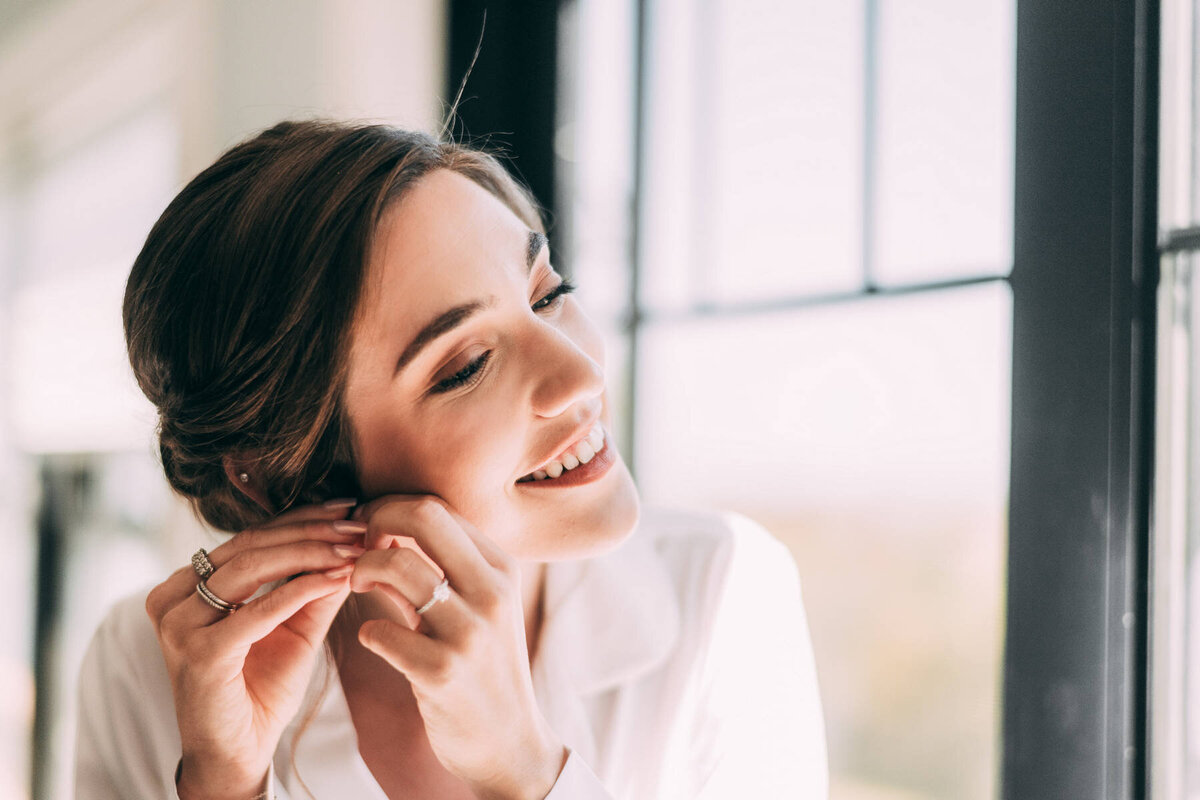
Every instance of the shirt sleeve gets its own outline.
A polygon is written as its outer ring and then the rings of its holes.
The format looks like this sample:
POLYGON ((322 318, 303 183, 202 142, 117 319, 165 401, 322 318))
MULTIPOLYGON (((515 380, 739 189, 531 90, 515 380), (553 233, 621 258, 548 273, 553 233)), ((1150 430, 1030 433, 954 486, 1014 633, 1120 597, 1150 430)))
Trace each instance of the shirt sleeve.
POLYGON ((697 733, 701 779, 698 800, 722 800, 743 797, 770 797, 824 800, 829 796, 824 724, 814 661, 796 567, 790 552, 758 525, 742 517, 733 517, 734 536, 732 554, 714 612, 710 645, 704 657, 702 720, 697 733))
POLYGON ((82 663, 78 682, 75 766, 75 797, 79 800, 105 800, 123 798, 142 800, 174 798, 174 772, 178 757, 179 741, 165 668, 151 629, 143 611, 139 621, 140 601, 125 601, 112 610, 94 635, 82 663), (162 760, 173 749, 174 755, 162 760), (163 710, 164 692, 167 708, 163 710))
MULTIPOLYGON (((181 748, 169 680, 152 627, 143 609, 144 597, 135 597, 119 603, 98 628, 81 663, 78 686, 74 798, 85 800, 179 800, 176 783, 181 748)), ((267 780, 272 800, 291 800, 271 768, 267 780)))
POLYGON ((612 797, 585 761, 572 750, 569 750, 568 758, 554 785, 544 800, 612 800, 612 797))

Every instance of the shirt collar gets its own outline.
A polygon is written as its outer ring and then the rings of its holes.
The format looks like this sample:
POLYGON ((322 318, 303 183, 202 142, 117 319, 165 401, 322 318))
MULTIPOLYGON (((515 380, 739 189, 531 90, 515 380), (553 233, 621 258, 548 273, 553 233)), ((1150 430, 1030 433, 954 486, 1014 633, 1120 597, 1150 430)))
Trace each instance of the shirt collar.
POLYGON ((548 671, 570 683, 580 695, 597 693, 633 679, 655 668, 669 656, 679 634, 679 605, 669 569, 650 538, 646 517, 626 540, 610 552, 584 560, 549 563, 546 567, 542 629, 535 659, 548 671))

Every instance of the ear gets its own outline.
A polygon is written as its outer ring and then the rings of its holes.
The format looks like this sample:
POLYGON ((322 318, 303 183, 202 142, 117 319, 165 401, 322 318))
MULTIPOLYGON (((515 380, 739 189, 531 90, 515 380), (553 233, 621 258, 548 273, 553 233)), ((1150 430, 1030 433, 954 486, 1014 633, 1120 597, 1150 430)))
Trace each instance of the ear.
POLYGON ((226 476, 234 487, 252 500, 269 514, 275 514, 274 510, 261 483, 261 479, 256 470, 249 459, 237 459, 226 454, 223 458, 223 465, 226 476))

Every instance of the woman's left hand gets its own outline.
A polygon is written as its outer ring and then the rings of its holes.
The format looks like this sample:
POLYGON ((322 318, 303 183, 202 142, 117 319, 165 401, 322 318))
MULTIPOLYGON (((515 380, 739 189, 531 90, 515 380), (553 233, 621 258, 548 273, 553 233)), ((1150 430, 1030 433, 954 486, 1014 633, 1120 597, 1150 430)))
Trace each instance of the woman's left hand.
POLYGON ((368 524, 367 551, 357 562, 350 586, 355 593, 379 589, 399 606, 408 618, 421 620, 415 630, 390 619, 367 620, 359 630, 359 641, 404 674, 410 682, 432 750, 444 767, 461 779, 481 798, 545 798, 557 779, 567 752, 540 712, 533 692, 520 589, 520 574, 515 561, 434 496, 396 495, 380 498, 357 510, 354 517, 368 524), (411 611, 427 602, 442 579, 436 568, 410 547, 394 546, 398 537, 410 537, 444 574, 451 589, 448 598, 431 606, 420 618, 411 611))

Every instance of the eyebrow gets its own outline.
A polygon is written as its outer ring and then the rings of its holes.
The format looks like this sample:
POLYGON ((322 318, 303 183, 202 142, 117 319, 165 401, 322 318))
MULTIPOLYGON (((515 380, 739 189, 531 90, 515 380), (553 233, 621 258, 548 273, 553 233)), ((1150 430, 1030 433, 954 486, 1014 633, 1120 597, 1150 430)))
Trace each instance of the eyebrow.
POLYGON ((544 248, 548 246, 548 238, 543 234, 536 231, 530 231, 527 242, 527 254, 526 258, 527 270, 531 270, 539 255, 544 248))
MULTIPOLYGON (((477 300, 456 306, 442 313, 423 327, 401 354, 397 362, 394 375, 404 369, 429 344, 463 324, 472 316, 491 304, 492 300, 477 300)), ((544 234, 530 230, 526 245, 526 262, 527 270, 531 270, 541 252, 548 244, 548 239, 544 234)))

